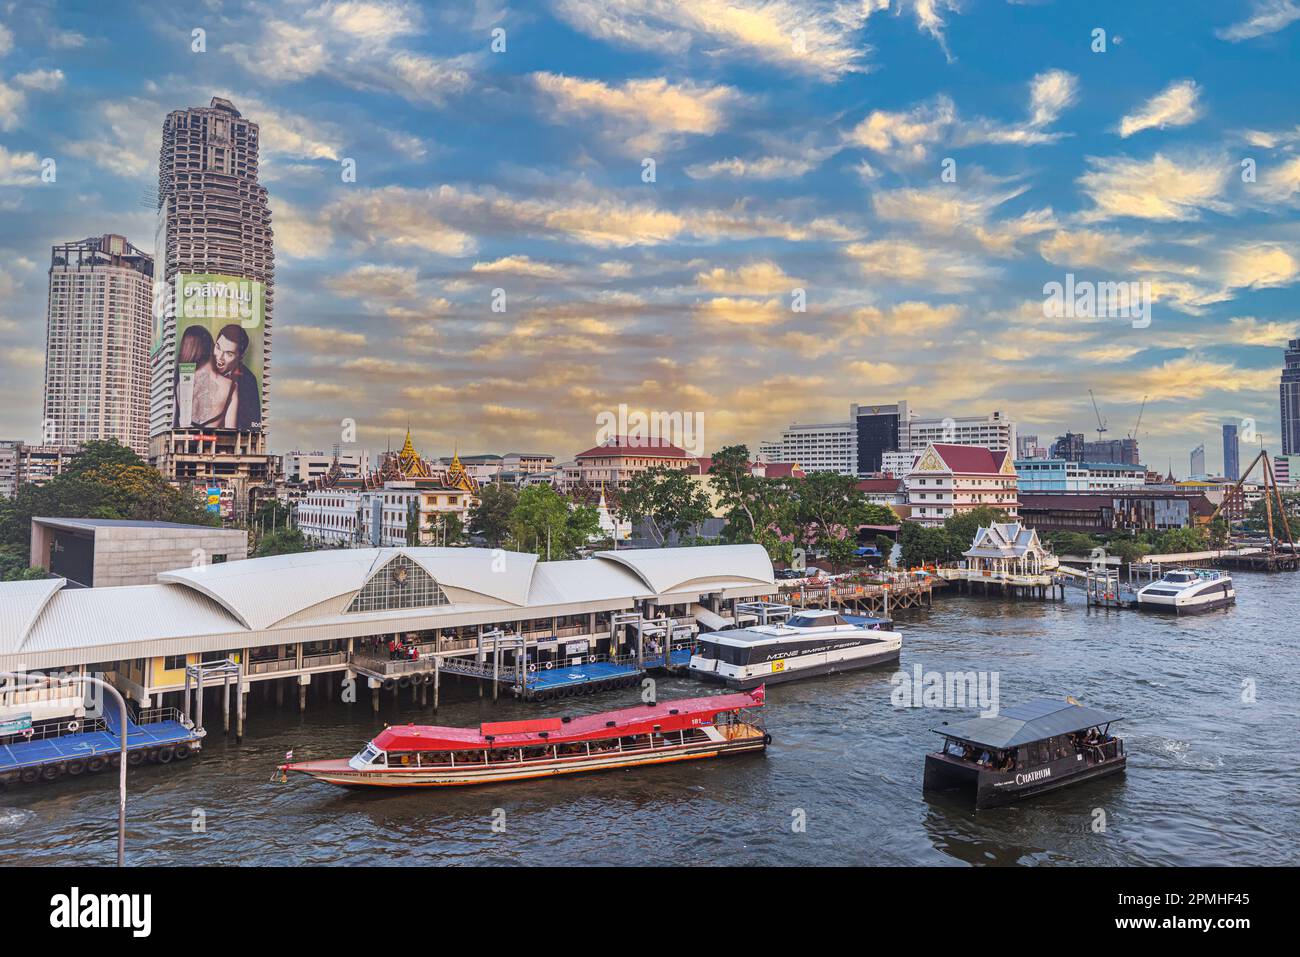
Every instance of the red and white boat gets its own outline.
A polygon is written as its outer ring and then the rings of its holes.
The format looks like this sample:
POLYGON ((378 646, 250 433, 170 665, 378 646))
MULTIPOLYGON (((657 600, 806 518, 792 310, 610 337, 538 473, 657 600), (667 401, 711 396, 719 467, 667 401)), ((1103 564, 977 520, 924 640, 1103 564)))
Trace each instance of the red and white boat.
POLYGON ((594 715, 482 724, 478 729, 407 725, 387 727, 353 758, 286 763, 278 767, 283 781, 289 772, 298 772, 335 785, 363 787, 427 787, 472 785, 718 757, 733 754, 763 751, 771 739, 752 710, 763 706, 766 690, 762 686, 749 692, 653 703, 594 715))

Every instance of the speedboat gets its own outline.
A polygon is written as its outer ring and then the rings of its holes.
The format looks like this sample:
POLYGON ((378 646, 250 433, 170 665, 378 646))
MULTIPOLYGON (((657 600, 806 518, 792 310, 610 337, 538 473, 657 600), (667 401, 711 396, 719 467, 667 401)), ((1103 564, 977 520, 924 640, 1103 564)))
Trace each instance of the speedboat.
POLYGON ((1003 805, 1070 785, 1124 771, 1126 764, 1124 741, 1109 734, 1109 725, 1120 718, 1067 699, 1037 699, 1001 711, 997 716, 976 718, 932 729, 946 739, 942 750, 926 755, 923 788, 927 791, 960 791, 973 795, 976 809, 1003 805))
POLYGON ((1159 580, 1145 586, 1137 592, 1137 600, 1140 608, 1159 611, 1167 611, 1181 614, 1205 611, 1235 603, 1235 593, 1231 577, 1226 573, 1211 569, 1177 569, 1167 573, 1159 580))
POLYGON ((765 693, 762 687, 751 692, 658 702, 594 715, 481 724, 477 729, 412 725, 387 727, 352 758, 305 761, 280 765, 277 769, 281 782, 293 771, 330 784, 352 787, 417 787, 462 786, 551 777, 559 775, 696 760, 764 750, 771 740, 754 710, 763 706, 765 693))
POLYGON ((897 660, 901 651, 902 635, 888 628, 892 623, 884 619, 845 616, 832 610, 802 611, 781 624, 756 626, 701 635, 689 663, 689 673, 698 678, 724 682, 731 687, 746 689, 765 683, 776 683, 861 668, 897 660))

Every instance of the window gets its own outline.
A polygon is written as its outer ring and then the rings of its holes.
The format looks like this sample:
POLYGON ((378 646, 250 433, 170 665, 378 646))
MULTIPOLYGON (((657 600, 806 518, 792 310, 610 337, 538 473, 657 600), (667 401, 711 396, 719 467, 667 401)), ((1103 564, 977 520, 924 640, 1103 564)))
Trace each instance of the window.
POLYGON ((391 610, 449 604, 448 599, 435 581, 421 566, 406 556, 399 554, 375 574, 360 591, 346 610, 350 613, 391 610))
POLYGON ((187 664, 187 656, 183 655, 176 655, 172 656, 166 656, 164 660, 164 669, 169 671, 174 670, 183 670, 187 664))

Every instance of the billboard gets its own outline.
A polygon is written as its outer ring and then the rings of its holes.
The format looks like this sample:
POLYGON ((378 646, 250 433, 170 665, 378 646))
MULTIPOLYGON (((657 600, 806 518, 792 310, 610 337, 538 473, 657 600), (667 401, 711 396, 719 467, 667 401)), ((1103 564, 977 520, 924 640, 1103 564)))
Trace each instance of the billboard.
POLYGON ((259 432, 262 427, 261 403, 265 324, 264 320, 264 283, 228 275, 177 273, 175 286, 176 340, 173 428, 233 429, 246 432, 259 432))

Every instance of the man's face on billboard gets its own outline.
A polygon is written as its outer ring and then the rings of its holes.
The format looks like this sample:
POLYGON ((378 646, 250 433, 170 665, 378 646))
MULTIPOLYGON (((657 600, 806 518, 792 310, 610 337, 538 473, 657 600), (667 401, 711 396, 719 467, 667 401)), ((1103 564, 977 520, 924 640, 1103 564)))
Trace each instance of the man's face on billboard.
POLYGON ((224 336, 220 336, 216 339, 214 353, 214 363, 218 372, 228 375, 238 367, 241 357, 237 346, 224 336))

